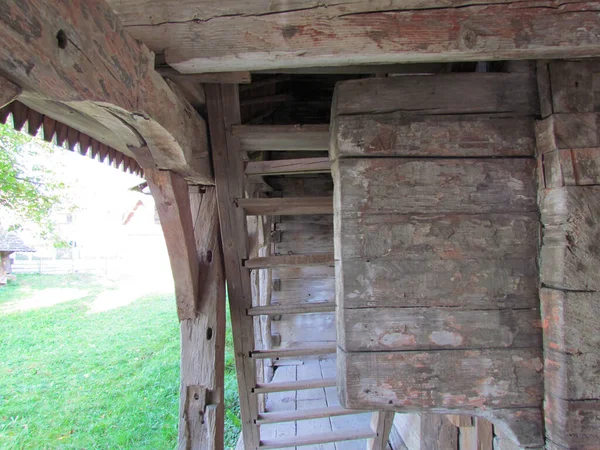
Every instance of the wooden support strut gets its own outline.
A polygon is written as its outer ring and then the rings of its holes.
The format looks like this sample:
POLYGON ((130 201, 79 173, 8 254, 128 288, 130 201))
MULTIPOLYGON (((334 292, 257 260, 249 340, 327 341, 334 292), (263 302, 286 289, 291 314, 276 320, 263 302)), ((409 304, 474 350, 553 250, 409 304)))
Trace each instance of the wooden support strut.
POLYGON ((204 194, 193 188, 189 189, 184 179, 179 175, 166 171, 146 170, 147 181, 156 203, 167 246, 174 278, 178 314, 180 319, 181 343, 181 373, 178 450, 218 450, 223 448, 224 424, 224 358, 225 336, 225 284, 215 189, 208 186, 204 194))

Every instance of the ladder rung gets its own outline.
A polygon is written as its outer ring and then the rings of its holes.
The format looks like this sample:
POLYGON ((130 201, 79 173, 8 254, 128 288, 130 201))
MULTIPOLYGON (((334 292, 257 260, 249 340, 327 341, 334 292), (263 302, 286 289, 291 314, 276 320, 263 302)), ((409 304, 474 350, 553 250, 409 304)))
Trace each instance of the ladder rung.
POLYGON ((244 266, 248 269, 280 268, 283 267, 314 266, 333 266, 335 262, 333 253, 321 253, 319 254, 286 255, 263 257, 251 258, 245 261, 244 266))
POLYGON ((268 412, 259 414, 256 424, 261 425, 266 424, 286 422, 323 418, 346 415, 357 414, 361 413, 363 411, 358 411, 346 409, 340 406, 330 407, 289 411, 279 412, 268 412))
POLYGON ((330 312, 335 311, 335 302, 318 302, 316 303, 303 303, 284 305, 275 305, 261 306, 250 308, 247 312, 249 316, 272 315, 299 314, 330 312))
POLYGON ((247 176, 268 176, 275 175, 298 174, 331 173, 331 163, 328 157, 321 157, 319 158, 306 158, 290 159, 248 162, 245 172, 247 176))
POLYGON ((282 197, 278 198, 238 198, 237 201, 238 206, 244 208, 246 215, 310 215, 333 214, 333 201, 332 197, 282 197))
POLYGON ((255 359, 277 358, 290 357, 295 357, 317 355, 323 355, 336 353, 336 344, 334 343, 329 345, 304 347, 281 349, 256 350, 251 353, 251 357, 255 359))
POLYGON ((319 379, 297 380, 293 381, 275 382, 261 384, 257 384, 253 391, 255 393, 266 393, 281 392, 303 390, 321 388, 332 387, 336 386, 336 378, 317 378, 319 379))
POLYGON ((305 436, 296 436, 277 439, 261 440, 260 443, 259 448, 264 449, 274 449, 299 446, 314 445, 333 442, 339 442, 353 440, 367 439, 376 437, 376 433, 369 428, 366 428, 361 430, 349 430, 321 433, 315 433, 305 436))

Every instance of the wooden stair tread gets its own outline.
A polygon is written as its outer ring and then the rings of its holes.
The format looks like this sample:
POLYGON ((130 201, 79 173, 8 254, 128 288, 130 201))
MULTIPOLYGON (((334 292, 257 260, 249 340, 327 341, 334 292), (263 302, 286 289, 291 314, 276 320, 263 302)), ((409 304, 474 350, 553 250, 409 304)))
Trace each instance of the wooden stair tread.
POLYGON ((311 346, 291 348, 282 349, 278 349, 256 350, 251 352, 251 357, 257 359, 273 358, 294 357, 316 355, 322 355, 336 353, 337 347, 335 342, 329 345, 311 346))
POLYGON ((312 215, 333 214, 333 197, 324 196, 322 197, 290 197, 268 198, 237 198, 237 206, 244 208, 246 215, 312 215))
POLYGON ((303 390, 321 388, 336 386, 336 378, 318 378, 314 379, 300 380, 265 383, 258 383, 253 390, 254 393, 266 393, 279 392, 303 390))
POLYGON ((282 305, 274 304, 276 305, 260 306, 248 309, 248 315, 252 316, 269 315, 301 314, 331 312, 335 311, 335 302, 316 302, 314 303, 301 303, 282 305))
POLYGON ((331 432, 319 433, 315 433, 305 436, 295 436, 277 439, 260 440, 259 448, 264 449, 274 449, 299 446, 316 445, 326 443, 365 439, 376 437, 376 433, 370 428, 356 430, 346 430, 331 432))
POLYGON ((315 125, 235 125, 232 129, 232 134, 240 140, 241 151, 328 151, 329 147, 329 124, 317 124, 315 125))
POLYGON ((244 265, 248 270, 256 269, 273 268, 288 267, 311 266, 333 266, 335 262, 333 253, 320 253, 316 254, 283 255, 251 258, 245 261, 244 265))
POLYGON ((359 414, 364 411, 349 410, 340 406, 333 406, 335 407, 330 407, 306 409, 278 412, 266 412, 259 415, 256 421, 257 425, 305 420, 331 417, 355 414, 359 414))
POLYGON ((317 158, 308 158, 288 159, 261 161, 253 161, 248 163, 245 170, 246 175, 251 176, 270 176, 275 175, 298 174, 331 173, 331 163, 328 157, 319 157, 317 158))

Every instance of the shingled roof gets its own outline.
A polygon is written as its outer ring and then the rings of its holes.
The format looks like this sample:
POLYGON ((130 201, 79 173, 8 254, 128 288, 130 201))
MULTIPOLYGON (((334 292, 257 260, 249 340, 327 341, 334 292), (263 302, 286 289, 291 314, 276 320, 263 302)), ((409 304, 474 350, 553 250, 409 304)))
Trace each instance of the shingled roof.
POLYGON ((14 233, 8 232, 4 230, 0 229, 0 252, 34 252, 35 250, 27 245, 14 233))

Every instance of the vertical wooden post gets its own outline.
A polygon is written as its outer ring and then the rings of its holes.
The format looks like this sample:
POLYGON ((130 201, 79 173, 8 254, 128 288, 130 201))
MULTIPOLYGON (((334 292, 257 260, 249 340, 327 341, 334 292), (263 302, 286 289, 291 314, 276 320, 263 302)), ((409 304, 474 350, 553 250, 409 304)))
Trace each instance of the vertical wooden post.
POLYGON ((390 432, 392 427, 395 414, 394 412, 382 411, 377 411, 372 413, 371 422, 371 428, 378 434, 374 439, 369 439, 367 447, 368 450, 384 450, 387 448, 390 432))
POLYGON ((166 241, 174 278, 178 313, 181 323, 181 375, 178 449, 185 450, 223 449, 224 428, 224 357, 225 335, 225 282, 215 189, 208 186, 203 194, 196 186, 189 189, 183 178, 171 172, 146 169, 145 174, 156 204, 166 241))

